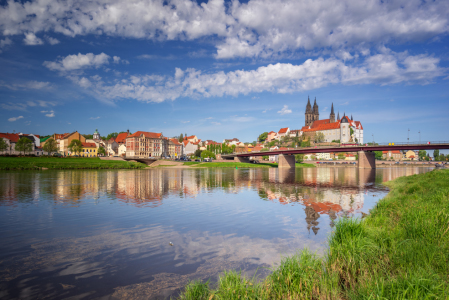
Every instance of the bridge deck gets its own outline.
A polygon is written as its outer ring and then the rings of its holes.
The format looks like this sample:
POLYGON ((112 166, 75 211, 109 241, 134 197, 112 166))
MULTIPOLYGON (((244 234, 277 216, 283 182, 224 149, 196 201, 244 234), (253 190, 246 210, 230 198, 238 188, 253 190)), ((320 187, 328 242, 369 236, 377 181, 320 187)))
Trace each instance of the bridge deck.
POLYGON ((449 142, 438 142, 440 143, 420 144, 411 144, 389 145, 361 146, 321 146, 304 148, 300 148, 288 150, 281 150, 267 151, 257 152, 237 153, 225 155, 222 155, 222 158, 229 159, 236 157, 265 156, 268 155, 278 155, 282 154, 287 155, 299 154, 314 153, 327 153, 332 152, 336 153, 341 152, 353 152, 364 151, 368 152, 377 151, 410 150, 424 150, 445 149, 449 149, 449 142))

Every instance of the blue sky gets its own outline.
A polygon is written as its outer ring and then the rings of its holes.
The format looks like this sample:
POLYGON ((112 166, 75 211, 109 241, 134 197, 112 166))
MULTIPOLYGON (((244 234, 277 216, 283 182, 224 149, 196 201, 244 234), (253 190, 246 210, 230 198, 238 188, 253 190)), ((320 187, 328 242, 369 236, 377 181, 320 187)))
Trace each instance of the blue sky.
POLYGON ((251 0, 246 2, 217 0, 204 2, 186 1, 103 0, 87 1, 38 0, 34 1, 0 1, 0 132, 24 132, 44 135, 76 131, 92 134, 97 127, 102 135, 125 130, 161 132, 165 135, 195 134, 202 139, 220 140, 237 137, 242 141, 254 141, 260 133, 287 127, 299 130, 304 124, 304 112, 308 97, 317 98, 321 118, 328 118, 332 102, 336 111, 350 115, 362 122, 366 141, 388 142, 406 141, 409 128, 411 141, 425 140, 449 140, 447 131, 449 102, 448 82, 449 36, 449 1, 341 1, 251 0))

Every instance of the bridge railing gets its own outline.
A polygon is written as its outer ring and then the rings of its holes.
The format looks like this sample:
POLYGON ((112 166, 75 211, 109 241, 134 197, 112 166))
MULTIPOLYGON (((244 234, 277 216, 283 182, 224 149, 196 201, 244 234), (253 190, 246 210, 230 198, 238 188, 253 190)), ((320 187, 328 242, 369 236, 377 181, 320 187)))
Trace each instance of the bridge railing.
MULTIPOLYGON (((437 145, 442 144, 446 145, 449 144, 449 141, 432 141, 420 142, 417 141, 413 142, 381 142, 383 143, 374 142, 374 144, 371 142, 360 144, 350 143, 344 144, 340 143, 337 147, 336 143, 328 143, 328 145, 322 145, 324 143, 319 143, 322 144, 310 147, 298 147, 293 149, 309 150, 313 151, 315 149, 327 148, 332 147, 342 148, 355 147, 368 147, 373 146, 371 147, 382 146, 401 146, 408 145, 412 146, 429 145, 437 145)), ((229 155, 254 153, 258 153, 271 152, 270 150, 266 151, 260 151, 242 152, 238 153, 234 152, 229 154, 223 154, 225 155, 229 155)), ((292 148, 287 150, 293 150, 292 148)), ((283 149, 279 151, 284 151, 283 149)))

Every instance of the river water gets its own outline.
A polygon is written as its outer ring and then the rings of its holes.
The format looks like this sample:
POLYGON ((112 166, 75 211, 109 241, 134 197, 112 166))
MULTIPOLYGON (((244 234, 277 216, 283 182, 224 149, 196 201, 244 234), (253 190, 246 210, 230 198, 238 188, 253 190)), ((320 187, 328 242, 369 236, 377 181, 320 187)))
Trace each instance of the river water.
POLYGON ((221 271, 231 269, 240 270, 246 275, 264 277, 286 256, 306 247, 321 254, 326 248, 326 242, 336 219, 342 216, 360 217, 361 212, 367 213, 389 191, 382 183, 396 178, 431 171, 420 167, 386 168, 372 170, 338 167, 298 169, 294 171, 274 169, 179 169, 67 171, 40 171, 0 172, 0 298, 5 299, 162 299, 177 295, 185 284, 196 279, 216 281, 221 271))

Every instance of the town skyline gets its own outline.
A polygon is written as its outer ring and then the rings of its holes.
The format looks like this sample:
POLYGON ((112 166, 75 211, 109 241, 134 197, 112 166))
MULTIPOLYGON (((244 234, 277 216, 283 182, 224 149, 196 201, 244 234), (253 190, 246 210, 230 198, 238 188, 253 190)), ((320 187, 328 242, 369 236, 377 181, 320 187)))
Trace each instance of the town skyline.
POLYGON ((421 4, 413 1, 356 5, 348 0, 338 4, 321 1, 315 4, 284 0, 281 5, 269 1, 251 0, 246 3, 222 1, 169 1, 171 6, 158 1, 135 0, 136 8, 129 3, 103 0, 87 5, 83 0, 63 6, 56 0, 47 2, 30 1, 27 5, 13 1, 0 4, 0 103, 0 132, 21 132, 42 135, 77 131, 83 134, 92 134, 96 128, 102 135, 125 130, 159 132, 170 138, 182 133, 216 141, 235 138, 245 142, 253 142, 262 133, 286 127, 299 130, 304 124, 307 98, 318 99, 321 116, 328 116, 333 102, 335 112, 361 121, 364 127, 365 142, 393 142, 449 140, 447 133, 441 130, 449 121, 446 112, 449 108, 448 82, 449 8, 443 1, 421 4))

